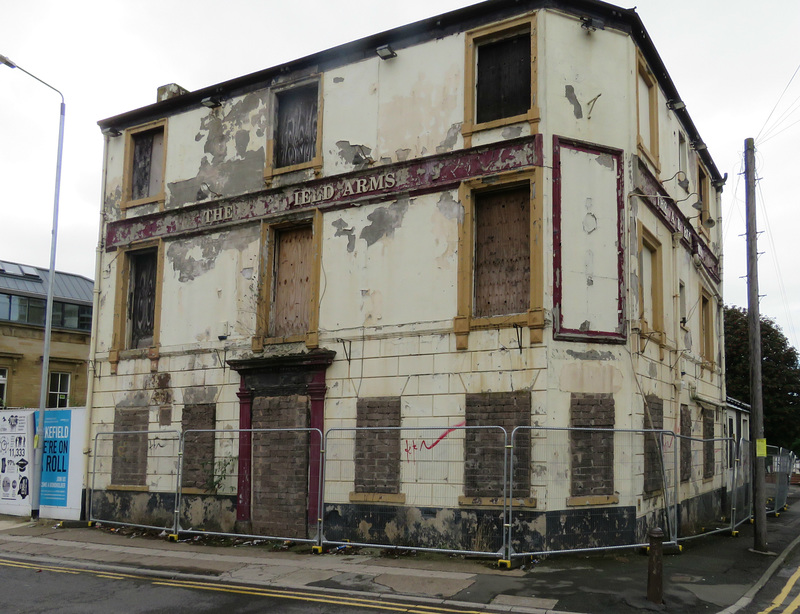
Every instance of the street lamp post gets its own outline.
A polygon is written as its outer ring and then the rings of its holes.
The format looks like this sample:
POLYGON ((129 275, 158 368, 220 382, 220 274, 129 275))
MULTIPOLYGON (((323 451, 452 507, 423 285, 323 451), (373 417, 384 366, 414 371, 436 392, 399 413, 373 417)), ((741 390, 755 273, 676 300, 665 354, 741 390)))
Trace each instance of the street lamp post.
POLYGON ((5 56, 0 54, 0 63, 12 68, 16 68, 58 93, 61 99, 57 159, 56 168, 50 258, 47 295, 45 315, 45 327, 39 402, 39 414, 34 441, 34 456, 30 481, 31 511, 31 517, 35 519, 39 516, 43 448, 44 425, 49 379, 49 367, 51 343, 53 303, 59 202, 65 117, 65 107, 64 96, 59 90, 17 65, 5 56))

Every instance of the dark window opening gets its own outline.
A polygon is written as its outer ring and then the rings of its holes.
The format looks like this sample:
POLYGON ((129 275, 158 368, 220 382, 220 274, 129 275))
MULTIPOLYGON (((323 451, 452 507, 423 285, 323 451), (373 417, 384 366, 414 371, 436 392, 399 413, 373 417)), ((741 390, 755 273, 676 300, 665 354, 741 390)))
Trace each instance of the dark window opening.
POLYGON ((133 148, 131 175, 131 200, 137 200, 157 196, 162 192, 164 141, 164 129, 160 127, 155 129, 141 132, 134 134, 132 138, 133 148))
POLYGON ((528 32, 516 36, 483 44, 478 47, 476 95, 476 122, 481 123, 511 117, 527 113, 531 106, 531 39, 528 32))
POLYGON ((131 259, 130 284, 128 302, 128 317, 130 324, 130 348, 144 348, 153 344, 156 288, 156 271, 157 255, 154 250, 140 253, 132 254, 131 259))
POLYGON ((70 373, 50 373, 47 406, 49 408, 64 408, 69 406, 70 378, 70 373))
POLYGON ((304 86, 282 92, 277 95, 277 103, 278 111, 275 156, 275 166, 279 168, 301 164, 312 161, 316 157, 318 110, 318 88, 316 84, 309 86, 304 86))

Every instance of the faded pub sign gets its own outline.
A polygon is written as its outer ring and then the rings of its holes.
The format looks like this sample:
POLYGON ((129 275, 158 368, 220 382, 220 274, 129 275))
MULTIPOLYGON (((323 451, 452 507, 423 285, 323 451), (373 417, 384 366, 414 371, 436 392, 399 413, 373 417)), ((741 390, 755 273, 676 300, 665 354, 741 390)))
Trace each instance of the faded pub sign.
POLYGON ((68 519, 80 519, 83 482, 83 450, 85 446, 85 430, 87 413, 85 407, 55 410, 48 409, 45 414, 40 499, 40 515, 44 517, 68 519))

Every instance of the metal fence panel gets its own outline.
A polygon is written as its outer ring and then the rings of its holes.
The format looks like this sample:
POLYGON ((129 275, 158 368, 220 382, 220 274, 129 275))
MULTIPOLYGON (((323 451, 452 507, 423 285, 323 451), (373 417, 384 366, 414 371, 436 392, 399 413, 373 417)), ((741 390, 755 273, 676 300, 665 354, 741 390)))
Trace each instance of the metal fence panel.
POLYGON ((322 524, 324 543, 334 545, 356 545, 502 556, 507 500, 507 432, 501 427, 435 426, 412 428, 401 427, 379 428, 330 429, 326 432, 322 524))
POLYGON ((735 478, 732 490, 732 502, 731 507, 732 525, 734 529, 752 517, 752 473, 751 450, 751 441, 742 438, 738 443, 735 464, 735 478))
POLYGON ((168 430, 117 431, 96 433, 92 465, 91 492, 89 504, 89 521, 116 524, 159 530, 175 531, 174 510, 179 467, 180 432, 168 430))
POLYGON ((666 529, 667 535, 673 535, 675 484, 677 470, 674 435, 666 431, 642 431, 593 428, 565 428, 519 427, 512 434, 512 473, 520 459, 516 451, 527 445, 524 435, 529 438, 532 451, 532 507, 526 510, 518 506, 519 491, 512 489, 508 539, 511 549, 510 556, 533 556, 552 552, 598 550, 645 545, 648 529, 658 526, 666 529))
POLYGON ((180 533, 311 543, 318 543, 320 507, 322 432, 314 428, 259 429, 188 430, 183 433, 182 440, 180 489, 175 510, 180 533), (239 471, 239 451, 250 454, 250 474, 242 475, 239 471), (227 517, 226 521, 219 522, 220 517, 227 517))
POLYGON ((792 465, 791 453, 787 450, 776 446, 767 446, 766 471, 767 512, 777 515, 787 507, 789 481, 791 477, 792 465))

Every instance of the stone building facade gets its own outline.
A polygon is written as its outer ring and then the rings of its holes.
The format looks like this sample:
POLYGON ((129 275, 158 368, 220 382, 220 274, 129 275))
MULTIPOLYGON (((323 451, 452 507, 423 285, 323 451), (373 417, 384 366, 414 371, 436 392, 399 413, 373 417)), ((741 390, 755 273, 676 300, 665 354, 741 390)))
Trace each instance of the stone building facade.
MULTIPOLYGON (((34 408, 39 407, 45 325, 45 312, 49 270, 16 263, 0 261, 0 408, 34 408)), ((92 318, 93 282, 81 276, 57 271, 55 280, 50 365, 46 403, 46 407, 80 407, 86 403, 87 389, 87 365, 92 318)))
MULTIPOLYGON (((153 433, 203 423, 221 429, 368 429, 353 435, 354 458, 326 466, 323 514, 344 518, 373 517, 378 534, 412 507, 462 518, 474 509, 488 514, 503 504, 502 435, 481 428, 519 429, 511 481, 515 496, 530 517, 604 510, 628 531, 640 531, 642 519, 663 509, 655 438, 629 454, 601 433, 576 430, 569 434, 570 464, 557 492, 543 486, 548 467, 537 446, 537 428, 664 429, 692 437, 723 436, 724 393, 719 225, 722 178, 636 12, 593 0, 492 0, 190 93, 174 85, 162 89, 157 103, 99 122, 106 136, 100 293, 92 432, 128 429, 132 414, 153 433), (459 429, 463 452, 435 488, 411 479, 399 460, 408 457, 402 429, 438 428, 442 438, 459 429), (634 479, 622 485, 614 475, 623 461, 636 466, 634 479)), ((243 434, 237 442, 238 484, 216 523, 271 534, 308 535, 317 516, 319 467, 313 434, 300 433, 276 443, 243 434)), ((152 463, 137 461, 148 441, 144 435, 126 456, 99 461, 97 487, 130 501, 169 491, 169 478, 152 463)), ((718 467, 713 474, 688 475, 679 495, 688 514, 694 500, 719 500, 725 479, 718 467)), ((205 497, 196 467, 184 474, 186 492, 205 497)), ((219 456, 220 449, 211 439, 193 441, 195 455, 219 456)))

